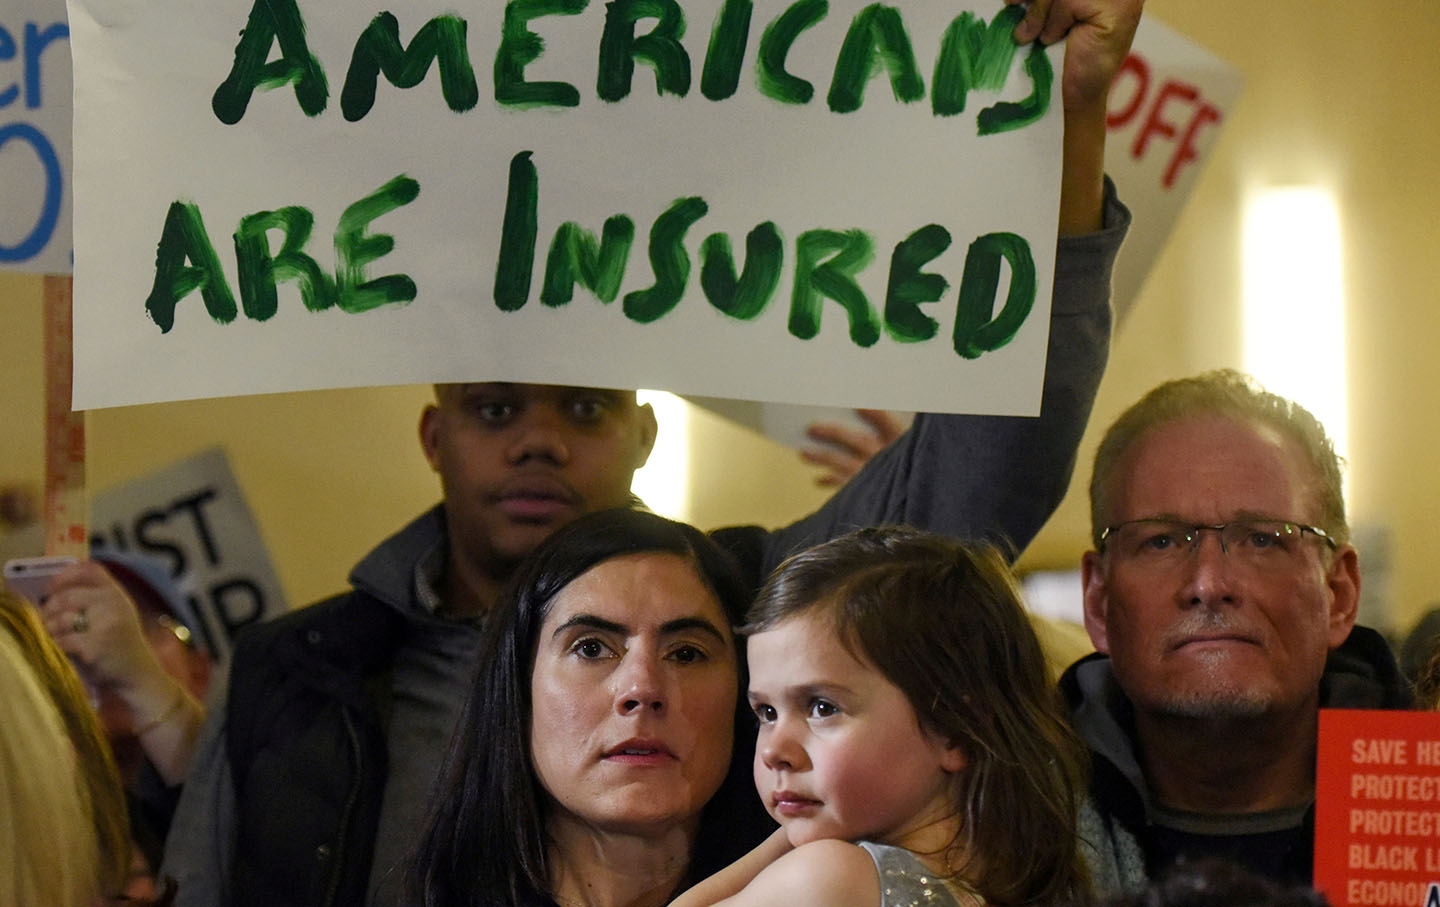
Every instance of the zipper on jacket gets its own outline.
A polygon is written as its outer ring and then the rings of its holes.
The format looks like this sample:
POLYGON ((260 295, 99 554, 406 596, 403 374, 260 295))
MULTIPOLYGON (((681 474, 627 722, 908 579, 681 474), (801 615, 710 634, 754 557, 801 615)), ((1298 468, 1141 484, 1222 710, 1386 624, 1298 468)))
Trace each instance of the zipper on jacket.
POLYGON ((354 754, 354 764, 355 778, 343 810, 333 857, 329 883, 324 902, 325 907, 333 907, 338 890, 352 817, 363 781, 361 744, 350 709, 341 707, 341 717, 354 754))

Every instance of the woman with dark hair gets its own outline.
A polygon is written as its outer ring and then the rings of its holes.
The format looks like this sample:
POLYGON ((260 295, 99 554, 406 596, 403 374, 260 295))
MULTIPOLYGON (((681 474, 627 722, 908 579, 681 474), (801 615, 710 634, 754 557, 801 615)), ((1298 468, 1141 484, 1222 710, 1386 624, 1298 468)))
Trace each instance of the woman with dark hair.
POLYGON ((735 720, 746 680, 733 629, 748 601, 727 553, 695 528, 640 511, 614 510, 583 517, 550 537, 515 576, 487 627, 475 682, 442 773, 435 806, 405 870, 405 903, 430 907, 465 905, 665 904, 680 890, 742 853, 771 827, 749 787, 751 733, 744 733, 736 754, 735 720))

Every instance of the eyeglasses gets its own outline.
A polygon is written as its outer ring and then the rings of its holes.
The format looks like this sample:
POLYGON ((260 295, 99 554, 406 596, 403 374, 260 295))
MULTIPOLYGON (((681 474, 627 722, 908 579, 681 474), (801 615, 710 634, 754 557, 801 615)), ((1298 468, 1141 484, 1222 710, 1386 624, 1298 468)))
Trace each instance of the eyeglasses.
POLYGON ((1298 553, 1306 534, 1321 539, 1332 551, 1338 546, 1328 533, 1316 527, 1288 521, 1258 519, 1238 520, 1216 525, 1196 524, 1173 520, 1143 519, 1123 522, 1107 528, 1100 535, 1099 550, 1139 566, 1161 569, 1176 566, 1185 560, 1199 545, 1203 532, 1214 531, 1219 536, 1221 552, 1255 568, 1277 567, 1291 561, 1298 553))

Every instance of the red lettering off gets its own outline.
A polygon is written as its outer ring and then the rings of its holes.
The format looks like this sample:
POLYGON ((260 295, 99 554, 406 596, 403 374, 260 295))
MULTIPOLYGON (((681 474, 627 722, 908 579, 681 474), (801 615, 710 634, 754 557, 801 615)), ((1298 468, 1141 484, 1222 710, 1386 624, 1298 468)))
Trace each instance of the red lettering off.
MULTIPOLYGON (((1166 80, 1159 88, 1139 128, 1131 147, 1131 156, 1137 160, 1143 157, 1155 137, 1176 142, 1175 150, 1163 173, 1162 184, 1167 189, 1173 186, 1181 170, 1188 164, 1198 159, 1197 139, 1204 126, 1221 121, 1221 112, 1203 99, 1195 86, 1175 80, 1166 80), (1178 123, 1171 121, 1177 102, 1190 109, 1188 120, 1178 123)), ((1123 63, 1112 88, 1111 99, 1122 96, 1122 85, 1134 82, 1134 91, 1120 109, 1107 111, 1107 129, 1114 130, 1124 127, 1140 113, 1150 93, 1151 69, 1143 57, 1132 52, 1123 63)))

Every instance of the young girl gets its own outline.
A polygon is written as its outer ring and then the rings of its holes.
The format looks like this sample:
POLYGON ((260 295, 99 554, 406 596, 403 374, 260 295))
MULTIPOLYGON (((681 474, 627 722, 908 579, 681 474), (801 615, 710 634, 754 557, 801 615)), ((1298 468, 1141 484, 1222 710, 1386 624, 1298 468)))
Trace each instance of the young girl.
POLYGON ((762 589, 747 618, 750 703, 759 723, 754 769, 758 792, 782 829, 754 852, 684 894, 674 907, 709 905, 964 905, 1075 904, 1089 901, 1088 882, 1077 850, 1074 815, 1083 788, 1083 749, 1067 723, 1007 567, 998 554, 915 529, 865 529, 797 555, 782 565, 762 589))

